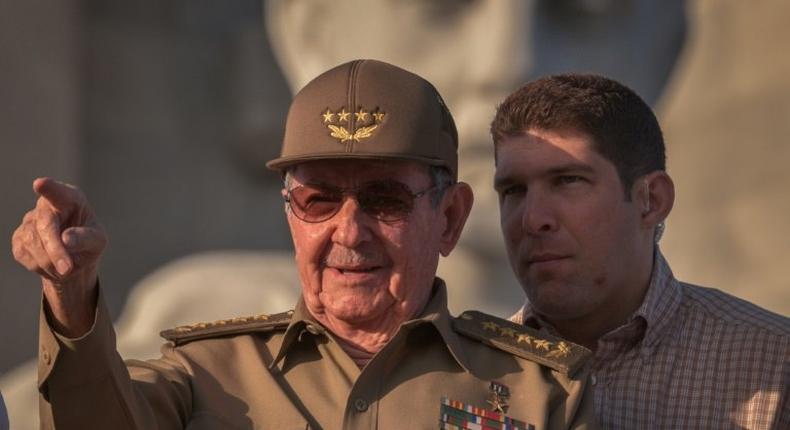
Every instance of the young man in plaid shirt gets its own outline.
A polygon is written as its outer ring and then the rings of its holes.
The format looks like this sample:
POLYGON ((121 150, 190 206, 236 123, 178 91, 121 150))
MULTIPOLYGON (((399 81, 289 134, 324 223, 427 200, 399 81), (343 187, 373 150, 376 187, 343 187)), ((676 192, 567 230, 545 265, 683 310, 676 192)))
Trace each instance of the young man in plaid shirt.
POLYGON ((496 155, 495 188, 499 195, 501 223, 511 264, 529 301, 513 318, 516 322, 558 334, 593 350, 592 373, 596 413, 604 429, 713 428, 790 429, 790 320, 717 290, 677 282, 657 244, 674 201, 674 184, 665 170, 665 149, 661 130, 651 109, 631 89, 606 78, 588 75, 559 75, 533 81, 509 96, 499 108, 491 127, 496 155))

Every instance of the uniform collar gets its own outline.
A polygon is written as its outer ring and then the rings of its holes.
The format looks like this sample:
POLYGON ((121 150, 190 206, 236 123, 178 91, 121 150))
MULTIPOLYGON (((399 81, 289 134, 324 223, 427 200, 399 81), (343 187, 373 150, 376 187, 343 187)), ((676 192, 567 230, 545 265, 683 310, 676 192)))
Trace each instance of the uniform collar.
POLYGON ((454 317, 450 314, 448 308, 447 289, 445 283, 442 279, 437 277, 434 281, 433 291, 431 298, 422 312, 419 317, 402 324, 400 331, 402 331, 426 324, 430 324, 435 328, 455 360, 462 368, 468 372, 470 371, 470 364, 462 346, 459 335, 453 328, 453 321, 454 317))
POLYGON ((303 296, 300 295, 295 307, 290 323, 286 329, 278 351, 269 367, 271 369, 277 366, 296 342, 301 340, 302 336, 306 333, 313 335, 326 335, 327 331, 312 315, 308 310, 304 301, 303 296))
MULTIPOLYGON (((453 318, 450 314, 447 305, 447 289, 444 281, 436 276, 430 299, 420 314, 416 318, 403 322, 390 343, 400 340, 417 327, 427 324, 432 325, 440 336, 455 360, 464 370, 469 371, 469 362, 463 349, 459 336, 454 330, 452 324, 453 318)), ((285 331, 280 347, 269 367, 274 368, 287 355, 289 350, 304 336, 306 332, 312 335, 323 335, 333 341, 329 331, 318 322, 311 314, 304 303, 304 299, 300 297, 295 307, 291 322, 285 331)))
MULTIPOLYGON (((669 326, 682 301, 682 286, 674 277, 668 263, 656 244, 654 251, 653 269, 648 289, 640 306, 629 318, 625 324, 602 336, 606 341, 634 344, 641 340, 640 354, 646 359, 651 355, 660 341, 666 334, 669 326)), ((511 317, 511 321, 547 331, 552 334, 558 335, 557 331, 549 323, 539 316, 527 302, 518 312, 511 317)))

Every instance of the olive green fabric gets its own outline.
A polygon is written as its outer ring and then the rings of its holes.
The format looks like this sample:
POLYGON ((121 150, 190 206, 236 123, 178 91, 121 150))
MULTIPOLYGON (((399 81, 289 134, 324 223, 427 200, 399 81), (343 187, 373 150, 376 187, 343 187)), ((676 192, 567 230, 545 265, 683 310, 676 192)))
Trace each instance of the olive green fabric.
POLYGON ((585 367, 572 376, 457 334, 446 306, 446 286, 438 279, 431 299, 421 317, 403 324, 392 340, 361 371, 326 330, 312 319, 300 300, 288 325, 269 332, 237 333, 233 335, 199 339, 176 346, 166 343, 158 360, 122 362, 115 349, 114 331, 101 298, 93 329, 81 339, 64 339, 52 331, 42 314, 39 363, 42 428, 75 429, 105 428, 122 429, 250 429, 254 428, 279 429, 423 429, 438 428, 442 396, 486 409, 492 380, 509 388, 510 394, 508 416, 534 425, 536 429, 591 429, 596 427, 585 367))
POLYGON ((457 180, 457 131, 452 117, 436 89, 425 79, 392 65, 374 60, 357 60, 336 67, 322 74, 308 84, 294 97, 288 115, 282 148, 281 157, 268 162, 267 166, 278 171, 297 163, 311 160, 347 158, 416 160, 431 165, 445 166, 457 180))

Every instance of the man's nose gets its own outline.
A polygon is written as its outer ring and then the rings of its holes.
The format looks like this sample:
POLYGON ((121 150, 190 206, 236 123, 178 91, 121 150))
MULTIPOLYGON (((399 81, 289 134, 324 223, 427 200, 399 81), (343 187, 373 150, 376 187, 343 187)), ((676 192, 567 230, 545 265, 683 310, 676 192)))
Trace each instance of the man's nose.
POLYGON ((366 241, 371 240, 371 232, 369 224, 373 219, 362 211, 355 197, 347 196, 343 201, 341 208, 330 221, 335 223, 334 230, 332 236, 332 241, 348 248, 353 248, 366 241))
POLYGON ((522 219, 522 226, 526 233, 530 235, 539 235, 551 232, 556 231, 558 225, 556 217, 554 205, 551 198, 544 193, 538 190, 530 190, 525 197, 522 219))

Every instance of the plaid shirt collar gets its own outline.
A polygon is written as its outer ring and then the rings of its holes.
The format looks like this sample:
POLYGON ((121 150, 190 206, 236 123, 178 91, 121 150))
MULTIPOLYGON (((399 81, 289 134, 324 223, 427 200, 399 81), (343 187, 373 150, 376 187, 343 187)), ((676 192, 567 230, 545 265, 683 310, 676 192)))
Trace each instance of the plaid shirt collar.
MULTIPOLYGON (((654 255, 653 270, 649 286, 642 304, 631 316, 625 324, 604 335, 599 341, 611 342, 621 345, 632 345, 641 341, 640 353, 644 359, 649 359, 656 347, 667 333, 667 328, 670 324, 681 303, 683 294, 681 285, 674 277, 666 260, 656 244, 654 255)), ((553 334, 558 335, 557 330, 535 312, 527 301, 520 311, 511 317, 512 321, 539 329, 544 329, 553 334)), ((599 353, 612 350, 612 348, 600 348, 599 353)))

